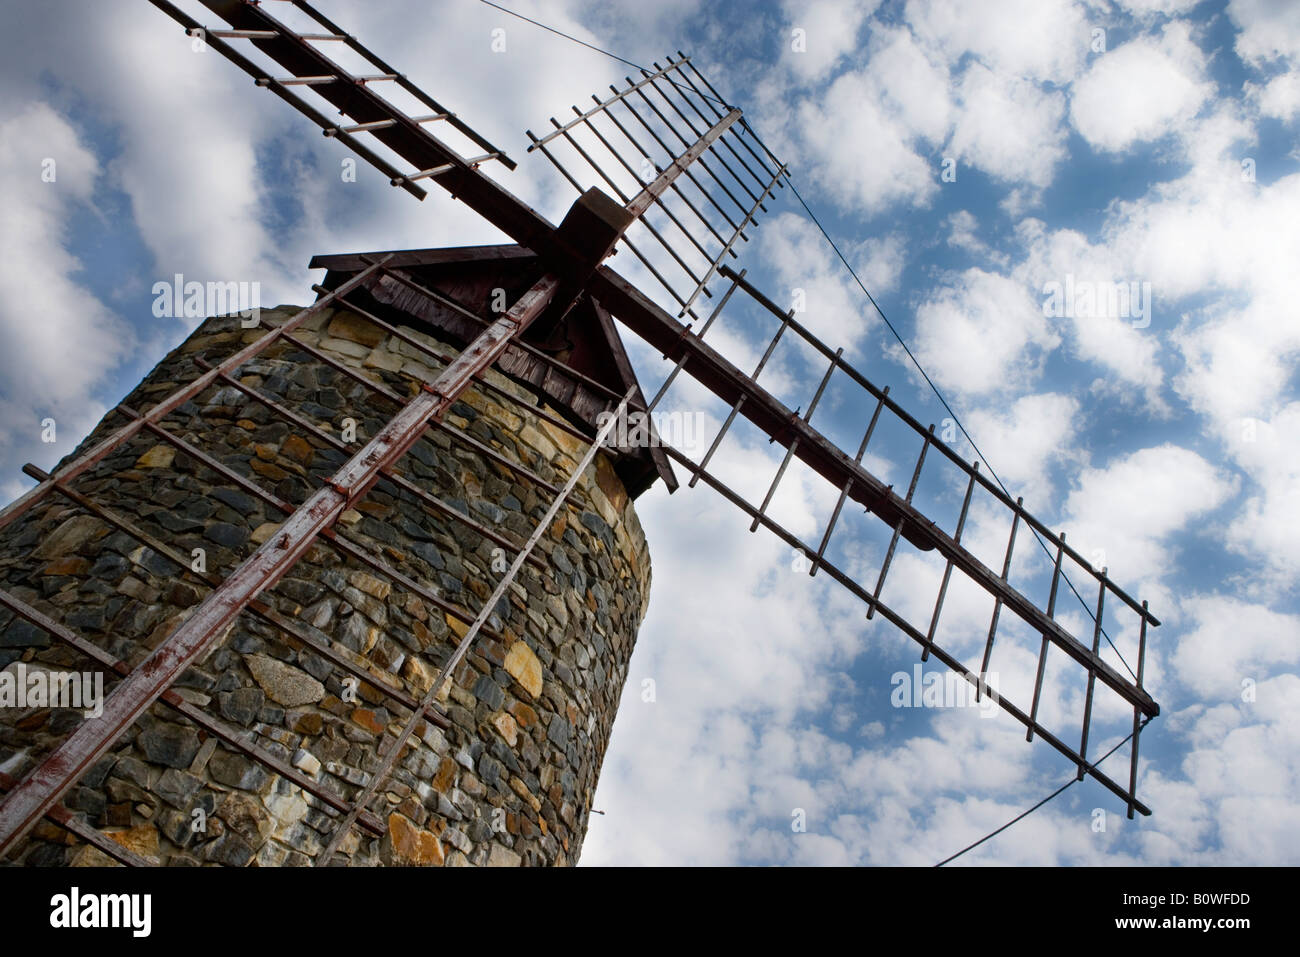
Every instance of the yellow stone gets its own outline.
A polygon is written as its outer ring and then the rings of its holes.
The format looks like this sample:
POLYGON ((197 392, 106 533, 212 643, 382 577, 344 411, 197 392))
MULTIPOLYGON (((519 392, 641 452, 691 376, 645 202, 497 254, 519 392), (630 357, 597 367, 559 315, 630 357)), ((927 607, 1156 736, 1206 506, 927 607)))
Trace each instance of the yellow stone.
POLYGON ((363 728, 377 734, 382 734, 385 727, 378 719, 374 711, 370 709, 357 708, 352 714, 352 720, 357 724, 363 728))
POLYGON ((349 577, 350 583, 361 591, 378 599, 383 600, 387 598, 391 591, 391 584, 363 571, 355 571, 349 577))
POLYGON ((145 858, 157 862, 159 855, 159 836, 155 827, 148 824, 142 824, 127 830, 112 832, 105 832, 106 836, 125 848, 145 858))
POLYGON ((381 346, 374 349, 363 362, 365 368, 375 368, 391 372, 399 372, 405 361, 402 356, 381 346))
MULTIPOLYGON (((596 463, 596 479, 599 487, 616 513, 622 513, 629 499, 622 482, 616 473, 608 456, 602 454, 597 456, 596 463)), ((617 524, 617 518, 607 521, 612 525, 617 524)))
POLYGON ((262 544, 270 538, 279 527, 278 523, 267 522, 259 525, 250 535, 251 540, 256 544, 262 544))
POLYGON ((160 444, 153 447, 139 457, 135 464, 135 468, 168 468, 172 463, 175 456, 175 451, 172 447, 160 444))
POLYGON ((332 337, 349 340, 372 348, 380 343, 386 337, 386 332, 381 327, 350 312, 340 312, 334 316, 327 329, 327 334, 332 337))
POLYGON ((518 640, 510 647, 503 666, 535 700, 539 697, 543 688, 542 667, 536 655, 524 640, 518 640))
POLYGON ((118 867, 125 866, 97 848, 90 845, 85 845, 72 852, 69 862, 70 867, 118 867))
POLYGON ((403 815, 395 812, 388 816, 388 830, 384 844, 385 855, 394 866, 441 866, 444 862, 444 853, 439 840, 432 832, 420 828, 403 815))
POLYGON ((289 435, 282 444, 281 451, 284 455, 296 461, 305 466, 310 465, 316 450, 304 439, 297 435, 289 435))
POLYGON ((458 638, 463 638, 467 633, 469 629, 469 625, 453 615, 446 613, 445 616, 446 621, 451 630, 456 634, 458 638))
POLYGON ((541 804, 540 800, 528 790, 527 786, 518 776, 512 776, 509 783, 512 789, 536 811, 540 810, 541 804))
POLYGON ((435 676, 433 671, 417 656, 412 655, 407 658, 402 667, 401 674, 406 679, 411 690, 422 697, 432 685, 435 676))
POLYGON ((530 424, 526 424, 523 429, 519 431, 519 438, 526 444, 535 450, 548 462, 556 456, 557 450, 554 444, 536 428, 530 424))
POLYGON ((492 723, 509 746, 513 748, 517 744, 518 727, 514 718, 509 713, 501 712, 494 717, 492 723))

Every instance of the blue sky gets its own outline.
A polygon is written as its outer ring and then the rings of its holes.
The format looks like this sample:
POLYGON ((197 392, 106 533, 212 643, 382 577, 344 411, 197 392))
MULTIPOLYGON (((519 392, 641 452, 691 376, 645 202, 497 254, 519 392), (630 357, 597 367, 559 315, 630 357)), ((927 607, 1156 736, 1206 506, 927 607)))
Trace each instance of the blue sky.
MULTIPOLYGON (((518 1, 508 6, 642 64, 685 50, 763 137, 1013 493, 1087 555, 1100 548, 1116 580, 1165 621, 1151 636, 1147 683, 1164 712, 1144 735, 1139 791, 1156 814, 1130 823, 1109 793, 1087 781, 961 860, 976 864, 1296 864, 1300 851, 1300 601, 1300 464, 1294 264, 1300 260, 1300 6, 1263 0, 700 4, 683 0, 649 4, 518 1), (1149 282, 1150 324, 1119 316, 1044 316, 1045 282, 1149 282)), ((213 54, 194 53, 176 26, 142 0, 4 2, 0 168, 4 210, 0 313, 8 347, 0 357, 0 462, 6 499, 23 490, 22 462, 51 467, 193 324, 152 316, 150 286, 179 272, 197 279, 261 281, 264 305, 309 301, 311 254, 500 241, 493 229, 441 194, 417 204, 363 166, 352 184, 338 176, 344 151, 213 54), (40 420, 58 421, 58 443, 41 443, 40 420), (41 160, 53 157, 58 179, 42 183, 41 160)), ((891 675, 913 668, 915 649, 826 582, 793 572, 789 550, 703 488, 668 496, 656 488, 639 502, 654 561, 654 588, 599 788, 584 863, 934 864, 1055 790, 1072 772, 1047 746, 1025 744, 1019 725, 961 709, 893 709, 891 675), (805 811, 807 831, 791 831, 793 810, 805 811)), ((525 138, 631 69, 470 0, 321 1, 324 10, 522 162, 493 176, 558 222, 574 193, 539 156, 524 154, 525 138)), ((926 424, 947 415, 787 190, 763 218, 740 263, 778 304, 805 289, 808 323, 926 424)), ((773 506, 784 522, 815 541, 828 514, 827 491, 795 470, 773 506)), ((719 454, 719 467, 760 498, 780 456, 739 429, 719 454)), ((824 366, 790 354, 773 365, 771 386, 793 406, 805 403, 824 366)), ((763 348, 759 315, 727 312, 718 346, 743 367, 763 348)), ((868 414, 846 389, 813 422, 841 443, 856 443, 868 414)), ((880 525, 864 519, 837 547, 865 579, 878 567, 880 525)), ((687 383, 672 393, 676 408, 705 417, 705 448, 726 412, 687 383)), ((900 601, 930 602, 920 563, 892 572, 900 601)), ((872 467, 905 482, 906 451, 885 443, 872 467)), ((644 383, 656 387, 665 370, 657 355, 629 342, 644 383)), ((1107 714, 1096 732, 1106 748, 1127 733, 1122 714, 1107 714)), ((997 552, 1005 536, 991 516, 971 537, 997 552)))

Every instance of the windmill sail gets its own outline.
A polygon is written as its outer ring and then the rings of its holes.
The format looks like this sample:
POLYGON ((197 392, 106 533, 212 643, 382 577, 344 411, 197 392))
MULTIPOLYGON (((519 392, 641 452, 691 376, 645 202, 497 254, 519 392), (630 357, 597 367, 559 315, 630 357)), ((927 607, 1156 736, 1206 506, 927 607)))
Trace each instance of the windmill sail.
MULTIPOLYGON (((19 597, 0 590, 7 611, 123 677, 105 705, 105 722, 82 724, 23 779, 0 778, 0 850, 12 847, 43 815, 70 826, 59 799, 151 704, 161 700, 227 744, 313 794, 341 817, 321 859, 325 861, 353 827, 382 834, 370 802, 402 748, 391 747, 380 774, 347 800, 174 692, 173 682, 243 614, 266 620, 376 690, 408 715, 399 739, 405 742, 420 721, 446 724, 433 695, 478 634, 491 634, 500 587, 468 612, 335 532, 333 523, 384 481, 516 555, 508 576, 538 560, 531 537, 460 514, 403 473, 400 462, 432 425, 489 457, 493 450, 441 420, 462 390, 494 368, 565 401, 571 415, 553 424, 597 446, 629 412, 652 413, 689 381, 714 397, 722 426, 698 459, 655 435, 652 449, 617 448, 625 482, 676 481, 674 462, 691 486, 705 484, 806 558, 809 575, 824 575, 860 601, 865 617, 887 622, 989 699, 1127 804, 1129 812, 1151 813, 1137 797, 1138 730, 1160 710, 1142 685, 1147 629, 1159 621, 934 431, 916 420, 790 310, 783 310, 739 269, 739 254, 789 173, 687 57, 679 55, 617 88, 530 141, 581 194, 563 223, 555 225, 489 178, 480 166, 515 163, 470 127, 303 0, 287 4, 318 23, 324 33, 296 33, 258 3, 200 0, 225 25, 209 29, 166 0, 149 1, 417 199, 437 184, 503 231, 517 244, 483 254, 517 264, 521 281, 508 311, 492 313, 437 285, 438 263, 463 251, 378 252, 319 259, 331 274, 314 305, 217 362, 145 411, 122 406, 128 424, 51 475, 32 469, 39 485, 0 513, 0 529, 49 496, 68 498, 184 569, 184 557, 70 484, 137 436, 155 436, 285 515, 272 537, 225 576, 204 575, 207 597, 134 669, 19 597), (240 366, 286 344, 336 368, 396 408, 369 443, 299 502, 283 500, 163 426, 166 417, 214 389, 238 390, 341 455, 351 448, 239 378, 240 366), (466 635, 423 697, 383 683, 259 598, 320 540, 461 620, 466 635), (434 354, 439 374, 412 398, 351 372, 294 334, 321 309, 338 304, 394 336, 405 335, 393 315, 439 324, 464 349, 434 354), (743 427, 779 446, 782 460, 769 480, 739 491, 718 469, 717 450, 743 427), (1128 782, 1117 782, 1096 766, 1093 715, 1117 706, 1134 715, 1128 782), (821 486, 827 513, 819 533, 803 538, 778 520, 781 488, 794 469, 821 486), (643 396, 614 329, 615 320, 665 357, 665 379, 652 399, 643 396), (777 349, 794 344, 819 365, 793 407, 768 386, 777 349), (743 367, 723 354, 717 330, 737 320, 763 344, 759 361, 743 367), (598 330, 607 353, 577 358, 555 345, 577 323, 598 330), (827 407, 857 410, 858 434, 836 439, 815 413, 827 407), (1084 685, 1082 715, 1063 715, 1054 691, 1072 681, 1084 685), (604 262, 615 249, 626 250, 652 294, 604 262), (324 50, 344 46, 380 72, 350 73, 324 50), (377 91, 384 85, 401 91, 429 113, 412 113, 377 91), (463 152, 433 131, 442 127, 482 152, 463 152), (1087 598, 1086 608, 1064 610, 1069 592, 1087 598), (307 96, 317 97, 346 120, 329 119, 307 96)), ((524 477, 560 505, 573 485, 526 469, 524 477)), ((128 864, 131 854, 77 822, 78 834, 128 864)))

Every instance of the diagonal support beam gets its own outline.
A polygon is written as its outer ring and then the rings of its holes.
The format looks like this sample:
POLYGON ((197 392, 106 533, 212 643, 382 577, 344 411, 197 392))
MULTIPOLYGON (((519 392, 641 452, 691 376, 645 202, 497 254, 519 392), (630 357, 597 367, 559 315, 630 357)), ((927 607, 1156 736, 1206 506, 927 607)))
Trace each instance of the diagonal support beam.
POLYGON ((0 803, 0 855, 4 855, 168 688, 189 666, 211 648, 250 601, 281 578, 350 505, 365 493, 424 433, 430 422, 441 417, 481 370, 491 365, 515 338, 532 323, 553 298, 560 281, 548 274, 529 289, 509 311, 483 332, 325 484, 307 499, 265 543, 235 569, 105 701, 102 715, 97 720, 84 722, 0 803))

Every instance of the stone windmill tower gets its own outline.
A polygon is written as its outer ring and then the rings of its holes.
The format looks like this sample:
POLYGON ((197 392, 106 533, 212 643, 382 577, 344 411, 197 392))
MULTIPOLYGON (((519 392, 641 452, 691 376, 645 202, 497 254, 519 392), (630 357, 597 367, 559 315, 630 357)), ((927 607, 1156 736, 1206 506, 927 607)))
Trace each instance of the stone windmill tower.
POLYGON ((326 275, 309 307, 210 318, 158 366, 51 475, 29 466, 39 484, 0 514, 0 749, 0 854, 24 864, 555 864, 575 862, 650 585, 650 560, 632 502, 657 480, 675 490, 679 467, 806 557, 808 574, 828 576, 984 697, 1137 811, 1138 731, 1159 709, 1141 685, 1147 629, 1157 619, 993 482, 730 265, 788 172, 686 57, 670 58, 532 142, 581 194, 556 226, 479 170, 512 160, 303 0, 281 5, 318 23, 321 33, 294 31, 259 2, 201 0, 225 25, 209 30, 166 0, 150 1, 413 196, 436 184, 513 238, 512 245, 317 256, 326 275), (708 452, 697 462, 656 432, 654 416, 675 382, 691 379, 728 410, 708 452), (708 466, 737 422, 776 442, 785 454, 762 499, 749 500, 708 466), (773 517, 777 487, 792 465, 830 485, 836 501, 819 539, 804 542, 773 517), (1134 715, 1127 787, 1088 759, 1095 694, 1134 715), (825 367, 807 382, 806 408, 793 410, 757 381, 780 347, 795 342, 825 367), (745 372, 704 339, 729 309, 773 329, 756 369, 745 372), (963 588, 986 597, 992 616, 973 653, 945 630, 944 597, 963 588), (647 401, 625 352, 619 325, 664 355, 668 374, 647 401), (853 516, 882 533, 876 570, 866 579, 838 555, 853 516), (1036 667, 1017 706, 1007 680, 991 682, 993 655, 1028 639, 1036 667), (997 571, 961 540, 970 516, 1002 519, 1008 530, 997 571), (919 618, 888 575, 905 562, 933 571, 936 595, 919 618), (810 422, 825 395, 862 419, 848 452, 810 422), (903 485, 887 484, 863 463, 900 440, 913 443, 903 485), (1087 690, 1082 715, 1058 715, 1043 688, 1073 677, 1087 690), (1034 538, 1043 557, 1021 582, 1012 563, 1017 539, 1034 538), (648 294, 604 262, 618 248, 655 289, 648 294), (1056 616, 1064 589, 1091 595, 1082 614, 1056 616), (326 52, 344 46, 377 73, 350 73, 326 52), (1128 677, 1107 656, 1102 640, 1118 655, 1126 641, 1138 668, 1128 677), (448 143, 453 136, 483 151, 467 157, 448 143))

